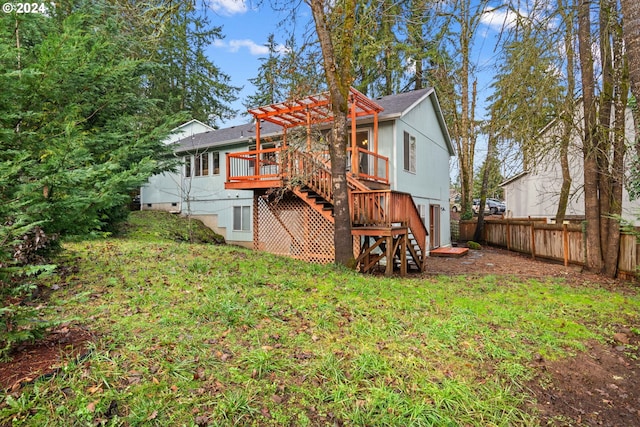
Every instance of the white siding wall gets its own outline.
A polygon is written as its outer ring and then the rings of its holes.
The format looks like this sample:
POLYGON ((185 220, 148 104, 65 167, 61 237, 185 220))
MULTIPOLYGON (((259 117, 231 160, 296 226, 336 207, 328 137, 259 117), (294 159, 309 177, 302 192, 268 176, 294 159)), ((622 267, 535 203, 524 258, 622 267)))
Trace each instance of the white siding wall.
POLYGON ((248 148, 240 146, 232 148, 228 147, 210 148, 209 151, 218 151, 220 155, 220 173, 213 176, 213 165, 209 164, 209 176, 193 176, 189 178, 184 176, 184 168, 178 173, 157 175, 151 178, 149 182, 141 191, 141 209, 158 209, 179 212, 183 215, 190 215, 200 218, 217 232, 225 237, 227 242, 247 245, 253 241, 252 227, 247 231, 238 231, 233 229, 233 207, 238 206, 253 206, 253 192, 244 190, 225 190, 224 185, 226 177, 226 152, 233 152, 244 151, 248 148), (172 207, 175 202, 179 208, 172 207))
MULTIPOLYGON (((560 155, 558 149, 554 148, 548 151, 547 156, 530 172, 504 186, 507 211, 513 217, 543 217, 552 218, 556 215, 562 181, 562 173, 559 161, 560 155)), ((578 135, 574 135, 569 152, 570 173, 572 181, 569 201, 566 213, 569 216, 584 216, 584 202, 583 185, 584 179, 583 156, 578 135)), ((640 200, 630 201, 626 188, 623 193, 623 218, 640 226, 636 216, 640 215, 640 200)), ((633 120, 629 112, 627 118, 627 143, 631 144, 635 137, 633 126, 633 120)), ((554 130, 550 130, 547 135, 551 135, 554 130)))
POLYGON ((439 205, 446 210, 440 210, 440 228, 441 246, 447 246, 451 245, 450 228, 449 197, 450 182, 449 177, 449 163, 450 157, 444 136, 441 130, 431 98, 427 98, 424 102, 418 105, 401 119, 394 122, 384 122, 380 124, 379 132, 380 154, 390 158, 390 178, 392 189, 412 194, 415 203, 426 206, 427 229, 431 221, 429 209, 429 205, 439 205), (415 173, 404 170, 404 135, 405 131, 416 138, 416 169, 415 173))

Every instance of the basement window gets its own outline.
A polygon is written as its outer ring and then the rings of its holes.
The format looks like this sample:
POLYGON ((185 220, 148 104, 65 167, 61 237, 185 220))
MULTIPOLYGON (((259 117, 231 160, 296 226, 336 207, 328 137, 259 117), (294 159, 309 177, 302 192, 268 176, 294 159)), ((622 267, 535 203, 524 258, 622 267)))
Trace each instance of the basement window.
POLYGON ((233 231, 250 231, 251 217, 251 206, 235 206, 233 209, 233 231))

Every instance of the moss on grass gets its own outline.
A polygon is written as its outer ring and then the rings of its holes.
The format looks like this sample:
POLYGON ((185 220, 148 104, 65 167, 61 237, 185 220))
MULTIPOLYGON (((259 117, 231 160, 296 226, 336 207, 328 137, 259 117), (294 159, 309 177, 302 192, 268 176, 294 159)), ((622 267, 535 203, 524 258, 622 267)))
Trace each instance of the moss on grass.
POLYGON ((147 241, 152 240, 164 240, 180 242, 218 244, 224 243, 224 237, 216 233, 198 220, 166 212, 156 211, 136 211, 131 213, 127 221, 121 228, 118 236, 124 238, 147 241))

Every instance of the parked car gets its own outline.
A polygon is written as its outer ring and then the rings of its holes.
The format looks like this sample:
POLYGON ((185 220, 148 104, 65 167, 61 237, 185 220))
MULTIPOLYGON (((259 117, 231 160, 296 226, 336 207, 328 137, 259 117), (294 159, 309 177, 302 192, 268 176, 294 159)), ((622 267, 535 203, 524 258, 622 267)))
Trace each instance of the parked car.
POLYGON ((459 195, 454 198, 450 198, 450 206, 451 212, 452 212, 456 213, 461 212, 461 202, 460 197, 459 195))
MULTIPOLYGON (((480 199, 473 199, 472 209, 473 213, 477 215, 479 213, 479 209, 480 199)), ((485 204, 485 210, 484 208, 485 213, 489 212, 489 208, 488 204, 485 204)))
POLYGON ((495 214, 504 213, 506 212, 506 205, 504 202, 497 199, 491 198, 487 198, 486 203, 488 207, 488 209, 491 214, 495 214))
MULTIPOLYGON (((486 213, 492 214, 492 215, 506 212, 506 207, 505 203, 497 199, 493 198, 487 198, 486 201, 484 211, 486 213)), ((480 199, 474 199, 472 207, 473 212, 477 215, 479 210, 480 199)))

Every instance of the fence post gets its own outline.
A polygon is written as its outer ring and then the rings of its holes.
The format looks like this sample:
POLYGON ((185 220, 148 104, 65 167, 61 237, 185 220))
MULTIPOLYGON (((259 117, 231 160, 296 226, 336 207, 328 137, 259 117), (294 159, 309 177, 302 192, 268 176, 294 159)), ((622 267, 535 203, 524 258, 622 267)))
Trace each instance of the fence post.
POLYGON ((506 243, 507 249, 509 252, 510 248, 510 242, 511 238, 510 233, 510 225, 509 220, 507 217, 506 228, 506 243))
POLYGON ((535 261, 535 237, 534 224, 535 222, 530 219, 530 227, 531 233, 530 231, 531 239, 531 251, 532 257, 535 261))
POLYGON ((567 224, 563 224, 563 229, 562 227, 563 233, 563 248, 564 266, 567 267, 568 265, 569 250, 568 243, 568 233, 567 224))

